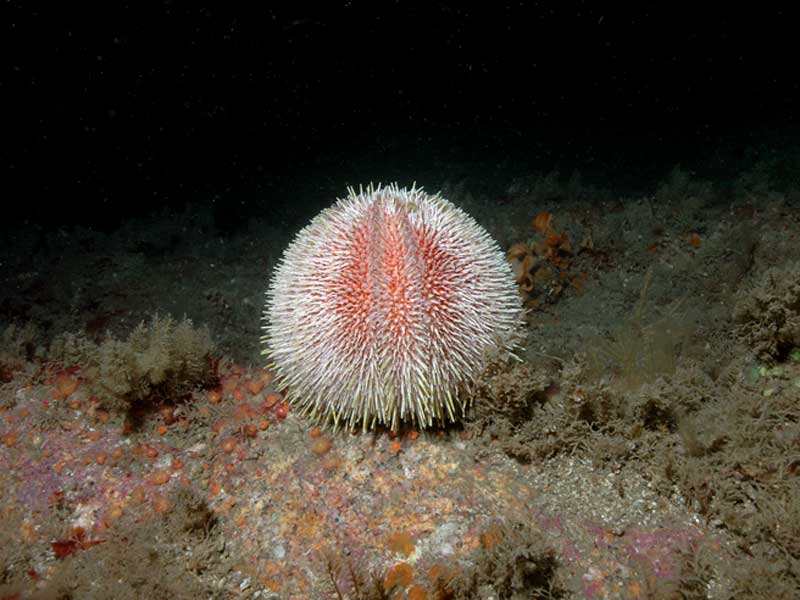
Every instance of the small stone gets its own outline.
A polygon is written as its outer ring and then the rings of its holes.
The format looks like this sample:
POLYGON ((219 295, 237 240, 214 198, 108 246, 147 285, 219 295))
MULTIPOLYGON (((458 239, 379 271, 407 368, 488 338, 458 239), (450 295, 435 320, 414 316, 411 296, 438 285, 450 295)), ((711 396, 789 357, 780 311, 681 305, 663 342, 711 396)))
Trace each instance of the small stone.
POLYGON ((160 470, 162 471, 157 471, 151 474, 148 479, 149 482, 154 485, 162 485, 168 482, 171 476, 169 472, 165 470, 160 470))
POLYGON ((322 436, 313 439, 311 443, 311 449, 314 454, 318 456, 321 456, 325 454, 331 449, 332 445, 332 441, 326 437, 322 436))

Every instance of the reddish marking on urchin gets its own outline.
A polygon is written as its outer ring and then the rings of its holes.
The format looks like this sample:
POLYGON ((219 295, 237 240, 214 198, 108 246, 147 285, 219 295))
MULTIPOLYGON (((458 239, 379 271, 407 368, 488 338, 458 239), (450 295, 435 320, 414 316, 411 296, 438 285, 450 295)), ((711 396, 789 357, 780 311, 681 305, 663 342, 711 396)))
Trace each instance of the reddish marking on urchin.
MULTIPOLYGON (((426 323, 434 325, 438 321, 448 321, 446 285, 448 278, 442 276, 442 267, 447 255, 444 251, 435 252, 435 245, 426 230, 414 230, 406 211, 386 215, 383 205, 376 203, 369 208, 370 213, 356 227, 351 236, 345 237, 341 250, 343 257, 340 268, 334 271, 326 278, 330 293, 330 309, 336 314, 340 336, 349 337, 364 344, 382 344, 380 337, 395 339, 398 348, 411 355, 421 340, 413 335, 426 323), (436 308, 433 302, 438 296, 441 308, 436 308), (382 327, 374 326, 379 317, 382 327)), ((348 346, 353 353, 358 353, 360 344, 353 343, 348 346)))
POLYGON ((464 407, 460 394, 484 368, 488 352, 510 349, 520 324, 521 308, 511 269, 499 248, 474 220, 441 197, 427 195, 422 190, 391 187, 355 191, 313 220, 287 249, 267 292, 265 337, 278 383, 289 387, 288 400, 296 402, 304 412, 353 426, 360 422, 365 430, 381 422, 395 430, 401 420, 414 421, 422 427, 458 418, 464 407))

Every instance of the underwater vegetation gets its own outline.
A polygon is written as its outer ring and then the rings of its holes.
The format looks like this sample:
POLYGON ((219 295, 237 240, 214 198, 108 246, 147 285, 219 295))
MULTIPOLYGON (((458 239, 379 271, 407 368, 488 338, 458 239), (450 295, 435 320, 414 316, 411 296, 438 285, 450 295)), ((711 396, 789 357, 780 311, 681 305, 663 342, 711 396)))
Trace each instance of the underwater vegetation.
POLYGON ((685 298, 680 298, 655 316, 650 316, 648 301, 648 292, 652 283, 653 271, 649 269, 645 275, 639 297, 630 315, 624 319, 608 337, 591 340, 587 345, 586 354, 588 366, 597 378, 607 378, 614 384, 624 388, 635 389, 645 383, 651 383, 659 376, 672 374, 677 367, 682 345, 690 332, 678 315, 685 298))
POLYGON ((773 267, 766 270, 755 284, 741 291, 736 302, 734 313, 737 335, 741 342, 751 348, 759 359, 770 362, 785 360, 790 352, 800 346, 800 263, 796 262, 780 267, 773 267))
MULTIPOLYGON (((759 185, 755 175, 732 185, 732 200, 719 190, 677 169, 647 198, 593 204, 594 194, 571 179, 567 189, 553 178, 526 178, 506 194, 519 212, 505 235, 510 257, 528 306, 527 345, 521 361, 495 360, 476 379, 464 422, 426 431, 379 427, 365 435, 320 430, 292 409, 270 371, 219 349, 232 313, 193 321, 131 310, 122 323, 72 316, 64 321, 11 320, 0 335, 0 595, 2 600, 155 597, 188 598, 454 599, 459 598, 797 598, 800 594, 800 457, 800 351, 798 347, 800 214, 789 198, 759 185), (86 320, 92 331, 70 331, 86 320)), ((260 267, 236 272, 238 282, 263 281, 265 249, 237 243, 235 262, 260 267)), ((164 290, 175 277, 174 266, 159 272, 160 255, 135 257, 154 289, 164 290)), ((252 300, 235 308, 254 312, 246 343, 257 341, 259 288, 241 293, 252 300)), ((229 263, 219 279, 203 283, 229 300, 241 290, 221 284, 233 271, 229 263)), ((195 296, 217 306, 216 294, 195 296)))

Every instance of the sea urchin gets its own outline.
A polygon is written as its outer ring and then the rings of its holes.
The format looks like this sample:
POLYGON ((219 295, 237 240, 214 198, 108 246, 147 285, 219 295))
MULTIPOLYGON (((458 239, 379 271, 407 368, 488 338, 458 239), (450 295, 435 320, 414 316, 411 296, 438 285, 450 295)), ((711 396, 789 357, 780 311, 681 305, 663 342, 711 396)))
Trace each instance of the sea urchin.
POLYGON ((274 272, 267 293, 263 342, 279 384, 288 388, 287 399, 306 414, 352 428, 360 423, 364 431, 381 423, 396 430, 402 420, 423 427, 459 419, 466 408, 469 387, 486 366, 490 356, 511 353, 520 331, 522 307, 511 269, 497 243, 470 216, 439 195, 428 195, 420 188, 400 188, 396 185, 355 190, 313 219, 291 242, 274 272))

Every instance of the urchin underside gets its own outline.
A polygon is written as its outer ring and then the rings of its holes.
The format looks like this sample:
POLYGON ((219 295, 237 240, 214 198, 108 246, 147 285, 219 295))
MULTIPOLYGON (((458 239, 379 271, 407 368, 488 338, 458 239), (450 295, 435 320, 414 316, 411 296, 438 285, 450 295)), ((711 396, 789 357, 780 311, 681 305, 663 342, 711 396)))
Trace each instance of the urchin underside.
POLYGON ((460 418, 465 408, 465 392, 484 368, 488 353, 511 350, 520 324, 521 306, 510 268, 497 244, 471 217, 441 197, 426 195, 420 188, 400 189, 396 185, 354 191, 318 216, 298 234, 275 269, 266 297, 264 342, 278 381, 288 389, 287 398, 304 412, 329 422, 367 429, 383 423, 395 430, 401 421, 411 421, 421 427, 460 418))

